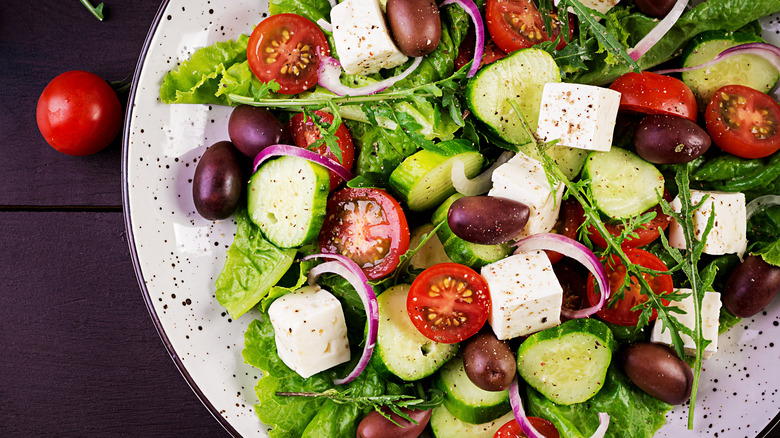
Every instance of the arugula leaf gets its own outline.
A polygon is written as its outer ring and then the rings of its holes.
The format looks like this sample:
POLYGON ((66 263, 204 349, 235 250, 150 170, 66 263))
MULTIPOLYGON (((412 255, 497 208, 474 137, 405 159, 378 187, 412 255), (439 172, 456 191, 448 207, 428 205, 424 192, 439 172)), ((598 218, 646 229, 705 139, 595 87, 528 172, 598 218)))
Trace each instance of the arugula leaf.
POLYGON ((87 8, 94 17, 100 21, 104 21, 103 7, 103 3, 98 4, 97 6, 93 6, 89 0, 80 0, 83 5, 87 8))

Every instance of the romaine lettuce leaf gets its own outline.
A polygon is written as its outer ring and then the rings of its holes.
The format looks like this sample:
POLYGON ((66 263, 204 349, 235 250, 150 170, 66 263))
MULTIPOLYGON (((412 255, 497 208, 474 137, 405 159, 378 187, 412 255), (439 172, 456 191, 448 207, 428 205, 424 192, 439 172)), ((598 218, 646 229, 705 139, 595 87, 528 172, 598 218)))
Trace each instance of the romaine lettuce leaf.
POLYGON ((238 228, 233 242, 227 252, 227 256, 224 267, 216 281, 216 297, 219 303, 226 308, 234 319, 238 318, 257 304, 279 280, 291 266, 296 253, 295 249, 280 249, 269 242, 263 237, 259 228, 250 221, 245 209, 238 209, 235 214, 238 228))

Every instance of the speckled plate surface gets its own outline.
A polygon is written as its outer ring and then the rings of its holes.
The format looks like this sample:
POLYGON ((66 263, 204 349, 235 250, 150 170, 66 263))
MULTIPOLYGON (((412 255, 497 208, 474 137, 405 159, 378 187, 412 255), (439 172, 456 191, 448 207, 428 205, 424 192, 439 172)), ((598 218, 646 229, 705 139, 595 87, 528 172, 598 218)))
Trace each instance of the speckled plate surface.
MULTIPOLYGON (((244 363, 241 354, 244 330, 256 314, 250 313, 234 322, 215 299, 215 280, 224 262, 225 252, 232 241, 236 224, 231 220, 213 222, 202 219, 195 211, 191 195, 191 181, 198 160, 208 145, 227 138, 227 118, 231 109, 201 105, 164 105, 159 101, 158 92, 164 74, 201 47, 249 32, 264 16, 268 1, 171 0, 163 4, 153 24, 137 69, 125 127, 123 161, 124 208, 131 251, 140 285, 151 315, 165 345, 184 377, 212 414, 234 436, 265 437, 267 428, 258 421, 253 408, 256 398, 253 389, 261 373, 244 363)), ((754 437, 777 415, 780 402, 780 374, 776 370, 780 354, 780 302, 776 300, 763 314, 747 321, 719 338, 719 354, 706 361, 699 392, 700 399, 694 432, 685 430, 686 407, 679 407, 668 415, 669 422, 657 436, 680 438, 687 436, 754 437)), ((777 21, 766 20, 766 25, 777 29, 777 21)))

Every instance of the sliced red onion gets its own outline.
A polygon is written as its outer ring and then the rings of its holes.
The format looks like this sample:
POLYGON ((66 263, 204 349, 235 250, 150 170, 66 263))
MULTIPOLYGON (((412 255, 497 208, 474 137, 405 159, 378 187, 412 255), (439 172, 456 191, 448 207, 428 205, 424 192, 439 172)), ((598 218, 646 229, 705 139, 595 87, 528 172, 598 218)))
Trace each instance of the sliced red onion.
POLYGON ((528 419, 525 413, 519 391, 518 379, 515 377, 509 387, 509 396, 510 402, 515 418, 521 429, 528 438, 546 438, 542 434, 535 429, 528 419))
POLYGON ((659 74, 678 73, 686 72, 704 68, 708 68, 727 58, 738 55, 750 54, 762 57, 770 63, 776 69, 780 72, 780 48, 766 43, 749 43, 731 47, 718 54, 715 58, 711 60, 698 65, 674 69, 667 69, 654 72, 659 74))
POLYGON ((455 161, 452 166, 451 177, 453 185, 457 192, 466 196, 477 196, 488 192, 492 186, 492 175, 495 169, 509 160, 515 154, 509 151, 506 151, 499 156, 496 162, 481 174, 469 180, 465 173, 465 164, 461 161, 455 161))
POLYGON ((639 42, 635 47, 629 50, 628 54, 635 62, 646 53, 671 29, 683 13, 688 4, 689 0, 678 0, 666 16, 646 35, 639 42))
POLYGON ((440 8, 449 4, 458 4, 471 18, 475 26, 475 35, 476 33, 475 44, 474 57, 470 68, 467 77, 471 77, 475 75, 480 66, 484 51, 485 39, 485 29, 481 14, 475 3, 471 0, 445 0, 440 4, 440 8))
POLYGON ((602 412, 598 412, 599 422, 599 426, 591 437, 592 438, 604 438, 609 426, 610 422, 610 418, 609 414, 602 412))
POLYGON ((393 85, 415 71, 422 61, 423 57, 414 58, 414 62, 403 72, 396 76, 389 78, 361 87, 352 88, 345 85, 340 82, 340 78, 342 71, 342 67, 339 61, 334 58, 323 55, 320 58, 320 62, 318 70, 318 84, 339 96, 343 96, 348 95, 353 96, 374 94, 382 91, 393 85))
POLYGON ((322 28, 324 30, 331 33, 333 32, 332 24, 321 18, 317 20, 316 24, 322 28))
POLYGON ((571 319, 589 317, 601 309, 610 295, 610 289, 605 268, 594 253, 584 245, 566 236, 552 233, 541 233, 532 235, 519 241, 515 244, 517 248, 515 253, 539 250, 548 250, 557 252, 573 259, 585 266, 593 275, 601 291, 599 301, 595 306, 575 311, 563 308, 561 314, 571 319))
POLYGON ((335 7, 338 3, 338 0, 328 0, 328 1, 330 4, 331 8, 335 7))
POLYGON ((319 164, 333 172, 346 181, 352 180, 353 175, 349 170, 334 160, 309 150, 295 146, 277 144, 265 148, 254 158, 253 171, 255 173, 261 164, 271 158, 279 156, 291 156, 305 159, 312 162, 319 164))
POLYGON ((346 279, 354 288, 362 300, 368 321, 367 338, 364 345, 363 352, 356 366, 346 377, 334 380, 334 384, 339 385, 349 383, 362 373, 370 361, 376 343, 378 328, 378 305, 376 295, 364 273, 356 263, 347 257, 337 254, 327 254, 322 253, 306 256, 301 260, 309 260, 315 258, 322 258, 332 260, 318 265, 311 269, 308 275, 309 284, 313 284, 320 275, 327 272, 339 275, 346 279))

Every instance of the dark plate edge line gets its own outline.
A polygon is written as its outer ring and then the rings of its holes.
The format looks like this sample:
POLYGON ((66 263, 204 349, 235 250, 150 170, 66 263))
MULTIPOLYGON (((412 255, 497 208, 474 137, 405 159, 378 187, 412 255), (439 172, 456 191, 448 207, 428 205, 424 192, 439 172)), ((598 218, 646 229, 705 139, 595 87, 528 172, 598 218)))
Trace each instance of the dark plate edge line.
POLYGON ((237 438, 242 437, 229 422, 221 415, 213 404, 208 400, 187 370, 173 347, 164 330, 152 302, 143 277, 137 252, 134 243, 129 201, 129 186, 128 182, 130 126, 134 112, 136 95, 141 71, 153 38, 160 24, 165 10, 171 0, 163 0, 158 10, 145 40, 133 75, 132 86, 128 98, 128 106, 125 116, 122 138, 122 175, 121 180, 122 186, 122 202, 124 219, 128 245, 136 277, 148 311, 158 333, 175 365, 190 387, 202 403, 229 434, 237 438))

